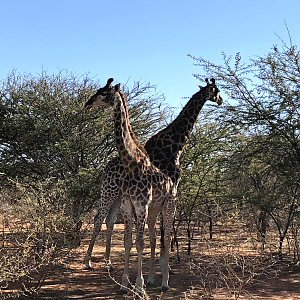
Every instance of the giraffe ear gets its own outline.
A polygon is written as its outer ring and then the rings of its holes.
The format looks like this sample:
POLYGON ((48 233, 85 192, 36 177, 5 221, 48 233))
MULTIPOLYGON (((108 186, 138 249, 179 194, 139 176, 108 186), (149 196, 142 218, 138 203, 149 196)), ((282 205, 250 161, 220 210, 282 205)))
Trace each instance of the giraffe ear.
POLYGON ((203 86, 202 87, 199 83, 198 86, 200 90, 204 87, 203 86))
POLYGON ((119 92, 120 90, 120 83, 118 84, 116 84, 114 88, 115 90, 115 92, 119 92))

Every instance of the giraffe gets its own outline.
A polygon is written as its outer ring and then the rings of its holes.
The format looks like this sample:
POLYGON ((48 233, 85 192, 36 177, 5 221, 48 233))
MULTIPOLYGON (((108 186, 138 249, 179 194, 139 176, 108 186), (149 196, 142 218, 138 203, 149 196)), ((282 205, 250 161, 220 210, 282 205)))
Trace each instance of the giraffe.
POLYGON ((112 79, 109 79, 105 88, 107 92, 99 91, 87 102, 86 107, 89 108, 95 106, 114 106, 114 117, 115 139, 118 152, 125 172, 124 177, 120 179, 119 185, 121 194, 121 210, 123 214, 125 228, 124 233, 125 259, 125 264, 122 279, 122 286, 120 292, 122 294, 127 292, 129 271, 129 257, 132 244, 132 224, 133 210, 135 211, 136 219, 136 247, 138 255, 138 272, 136 282, 138 292, 142 295, 143 291, 144 281, 142 271, 142 254, 144 246, 144 232, 146 221, 148 221, 149 231, 153 232, 158 214, 161 210, 163 215, 164 237, 164 247, 161 253, 162 291, 165 292, 169 287, 169 273, 168 266, 171 228, 176 206, 176 199, 177 185, 173 184, 171 178, 163 173, 155 166, 151 162, 147 152, 138 142, 132 130, 130 125, 126 99, 124 95, 120 90, 120 83, 114 87, 110 86, 112 79))
MULTIPOLYGON (((178 185, 181 178, 181 171, 179 163, 179 159, 184 146, 200 112, 203 106, 208 99, 221 105, 223 101, 213 78, 210 84, 208 79, 205 79, 206 83, 206 87, 200 87, 199 91, 193 95, 184 107, 178 117, 164 129, 151 137, 147 142, 144 147, 148 154, 152 163, 164 173, 170 177, 175 185, 178 185)), ((124 168, 120 158, 116 157, 109 162, 104 171, 101 183, 101 187, 102 193, 97 213, 94 219, 94 228, 91 240, 85 258, 86 269, 91 269, 91 255, 95 241, 100 232, 102 223, 106 217, 107 232, 106 251, 105 258, 110 269, 113 269, 110 258, 111 238, 115 221, 118 215, 121 200, 118 183, 124 176, 124 168)), ((156 231, 150 232, 151 240, 151 253, 150 270, 147 284, 150 285, 154 283, 154 261, 155 255, 156 231)), ((85 105, 88 109, 91 105, 88 101, 85 105)), ((101 88, 97 93, 102 92, 101 88)))
MULTIPOLYGON (((211 85, 206 78, 207 87, 201 87, 199 91, 193 95, 176 119, 166 128, 149 139, 145 146, 145 148, 148 153, 153 164, 166 174, 170 176, 173 182, 177 185, 181 177, 181 172, 179 164, 179 157, 201 109, 207 100, 213 101, 221 105, 223 101, 215 84, 215 80, 213 78, 211 85)), ((101 225, 106 217, 107 232, 106 253, 106 260, 111 269, 110 255, 111 237, 114 223, 117 217, 121 201, 118 183, 123 176, 124 168, 119 157, 110 161, 106 168, 101 182, 102 188, 102 193, 97 214, 94 221, 94 230, 87 254, 85 258, 86 268, 91 268, 91 264, 90 260, 92 251, 96 238, 100 231, 101 225)), ((149 234, 152 236, 150 270, 147 284, 154 284, 154 267, 155 245, 156 234, 155 231, 149 234)), ((89 108, 90 105, 88 101, 85 108, 89 108)), ((101 89, 96 93, 101 93, 101 89)))

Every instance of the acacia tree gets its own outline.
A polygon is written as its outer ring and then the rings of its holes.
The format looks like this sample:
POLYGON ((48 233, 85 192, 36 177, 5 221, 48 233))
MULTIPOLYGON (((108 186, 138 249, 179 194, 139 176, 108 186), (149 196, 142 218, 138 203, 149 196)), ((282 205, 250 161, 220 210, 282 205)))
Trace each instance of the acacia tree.
POLYGON ((209 225, 209 238, 213 239, 213 225, 220 213, 221 206, 227 202, 226 192, 227 192, 224 169, 225 160, 232 150, 232 145, 235 139, 235 129, 226 125, 219 123, 214 120, 218 114, 217 110, 207 110, 202 112, 198 122, 195 126, 192 132, 187 145, 184 150, 181 159, 181 163, 183 174, 182 180, 179 185, 179 200, 177 206, 178 214, 184 219, 187 230, 188 248, 188 256, 191 252, 191 246, 193 225, 199 225, 199 220, 206 220, 209 225))
MULTIPOLYGON (((112 112, 106 109, 84 110, 83 105, 101 84, 92 80, 87 76, 78 77, 65 71, 55 75, 49 75, 45 72, 37 76, 13 72, 0 82, 0 222, 2 226, 1 235, 0 259, 1 295, 3 289, 13 290, 10 294, 18 295, 22 292, 10 287, 11 282, 19 282, 26 295, 36 295, 50 271, 59 272, 58 266, 65 263, 70 255, 69 247, 80 242, 80 230, 83 218, 91 209, 99 198, 101 174, 106 164, 117 152, 114 145, 114 136, 112 112)), ((142 143, 151 133, 157 131, 168 116, 168 109, 164 104, 164 96, 156 92, 155 87, 149 83, 135 82, 132 87, 124 86, 124 91, 128 99, 133 129, 142 143)))
MULTIPOLYGON (((240 129, 248 142, 244 144, 244 148, 240 148, 233 160, 239 166, 243 166, 245 161, 255 158, 259 161, 262 169, 267 168, 267 174, 273 174, 267 178, 268 186, 272 185, 271 179, 281 183, 273 189, 273 197, 270 188, 267 193, 260 193, 260 197, 256 197, 255 204, 266 212, 276 225, 279 235, 279 249, 280 255, 282 250, 282 241, 286 237, 288 230, 294 219, 299 213, 299 178, 300 156, 300 117, 300 54, 296 46, 290 41, 289 45, 282 41, 281 46, 273 46, 266 56, 250 59, 249 63, 243 63, 240 53, 237 53, 234 59, 223 54, 223 65, 217 65, 205 59, 193 57, 196 65, 202 67, 206 72, 206 76, 215 77, 222 91, 226 93, 231 100, 219 120, 240 129)), ((252 188, 259 184, 252 179, 252 188)), ((195 77, 201 77, 195 73, 195 77)))
MULTIPOLYGON (((17 180, 28 186, 35 187, 36 182, 46 181, 50 189, 54 187, 58 181, 63 181, 67 188, 67 199, 56 199, 59 205, 68 207, 78 230, 81 226, 81 221, 85 213, 89 211, 100 194, 100 179, 102 171, 109 159, 116 154, 114 143, 113 122, 110 110, 101 109, 87 111, 82 109, 83 105, 101 84, 92 80, 88 76, 76 77, 73 73, 61 72, 55 75, 49 75, 45 72, 35 77, 30 74, 19 74, 12 72, 7 78, 1 81, 0 108, 0 173, 6 175, 1 177, 3 184, 7 178, 17 180)), ((164 104, 164 95, 157 93, 155 87, 149 83, 135 82, 132 87, 124 86, 124 91, 128 99, 133 129, 139 138, 142 134, 141 142, 149 136, 151 132, 159 130, 163 120, 167 117, 168 108, 164 104)))
POLYGON ((276 162, 272 163, 274 159, 273 142, 268 136, 247 136, 240 144, 231 158, 229 158, 229 166, 228 171, 236 175, 233 179, 236 185, 232 185, 232 193, 233 197, 242 203, 250 205, 253 208, 249 211, 248 222, 254 222, 255 228, 249 223, 249 228, 256 229, 259 241, 262 243, 262 249, 264 250, 268 228, 270 228, 270 221, 272 221, 278 233, 279 245, 278 249, 280 257, 282 256, 282 250, 283 242, 298 212, 297 204, 299 195, 297 186, 292 178, 276 168, 276 162), (263 143, 265 143, 265 150, 261 148, 263 143))

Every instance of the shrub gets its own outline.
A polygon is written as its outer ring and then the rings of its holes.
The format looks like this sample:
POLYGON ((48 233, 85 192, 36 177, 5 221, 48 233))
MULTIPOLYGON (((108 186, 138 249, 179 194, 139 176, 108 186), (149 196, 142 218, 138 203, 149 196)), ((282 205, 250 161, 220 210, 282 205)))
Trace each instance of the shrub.
POLYGON ((51 271, 65 263, 68 257, 70 248, 68 242, 67 235, 73 225, 72 220, 67 212, 62 200, 66 196, 64 184, 61 182, 48 182, 39 183, 35 185, 35 188, 27 187, 15 182, 1 191, 0 198, 1 231, 0 241, 2 245, 0 252, 0 276, 1 292, 4 297, 10 297, 20 293, 31 294, 36 294, 51 271))

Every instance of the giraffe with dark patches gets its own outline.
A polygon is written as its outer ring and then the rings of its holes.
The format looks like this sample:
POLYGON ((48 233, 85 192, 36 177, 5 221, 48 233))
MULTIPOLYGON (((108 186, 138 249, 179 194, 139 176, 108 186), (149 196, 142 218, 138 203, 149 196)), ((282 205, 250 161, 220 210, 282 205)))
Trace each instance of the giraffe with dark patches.
POLYGON ((144 231, 147 220, 151 234, 155 225, 158 213, 162 211, 163 216, 164 238, 164 248, 161 254, 162 291, 166 291, 169 287, 169 274, 168 269, 170 238, 173 218, 175 214, 177 186, 172 182, 171 178, 162 172, 155 166, 151 162, 146 150, 138 143, 130 125, 126 99, 124 95, 120 90, 120 84, 110 88, 107 96, 98 93, 91 98, 87 103, 86 107, 89 108, 95 106, 114 106, 114 119, 115 139, 118 152, 124 168, 124 177, 120 179, 119 183, 121 198, 121 210, 123 214, 125 228, 124 233, 125 261, 124 272, 122 278, 122 286, 120 291, 122 294, 127 292, 129 272, 129 263, 130 251, 132 247, 132 227, 133 209, 136 217, 136 247, 138 255, 138 272, 136 280, 137 289, 140 294, 143 294, 144 281, 142 271, 142 256, 144 245, 144 231))
MULTIPOLYGON (((179 163, 179 159, 184 146, 200 112, 203 106, 207 100, 218 103, 220 106, 223 101, 213 78, 210 84, 207 78, 205 87, 201 87, 199 91, 193 95, 175 120, 164 129, 151 137, 147 142, 144 147, 148 154, 152 163, 164 173, 170 177, 175 185, 178 185, 181 178, 181 171, 179 163)), ((125 171, 121 159, 118 157, 109 162, 103 173, 101 184, 102 193, 101 198, 98 204, 99 208, 94 220, 94 229, 91 241, 85 258, 86 268, 91 268, 91 264, 90 260, 92 251, 96 238, 100 232, 101 226, 106 217, 107 234, 106 249, 106 260, 111 269, 112 267, 110 257, 111 239, 114 223, 117 217, 121 201, 119 186, 125 171)), ((148 280, 148 284, 154 284, 154 264, 156 237, 155 227, 150 231, 151 247, 151 257, 150 270, 148 280)), ((93 101, 93 97, 85 104, 86 108, 90 108, 93 101)))

